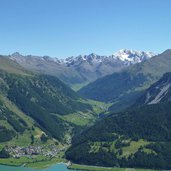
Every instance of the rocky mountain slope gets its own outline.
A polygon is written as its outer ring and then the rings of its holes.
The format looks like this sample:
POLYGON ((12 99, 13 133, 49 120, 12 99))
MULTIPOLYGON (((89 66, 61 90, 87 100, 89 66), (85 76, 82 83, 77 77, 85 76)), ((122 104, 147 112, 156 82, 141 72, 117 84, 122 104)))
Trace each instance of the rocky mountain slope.
POLYGON ((133 104, 138 97, 140 97, 141 93, 148 87, 153 83, 159 79, 164 73, 169 72, 171 71, 171 50, 167 50, 161 54, 154 57, 146 61, 130 66, 122 71, 118 73, 114 73, 112 74, 99 79, 94 82, 93 82, 79 90, 79 94, 83 96, 84 97, 88 98, 105 102, 112 102, 114 103, 111 109, 116 111, 121 110, 133 104))
POLYGON ((154 84, 151 86, 150 87, 150 88, 146 90, 144 95, 142 97, 138 99, 135 105, 137 106, 138 104, 139 106, 146 105, 155 104, 164 102, 171 101, 171 73, 168 73, 164 74, 162 78, 154 84))
POLYGON ((24 56, 18 53, 15 53, 10 56, 10 60, 11 59, 15 61, 26 69, 40 73, 43 73, 51 75, 56 76, 66 83, 70 85, 77 84, 81 84, 90 82, 96 80, 96 79, 112 73, 120 71, 124 68, 130 65, 144 61, 154 56, 153 52, 148 52, 128 50, 120 50, 120 51, 110 56, 102 56, 94 54, 93 53, 89 55, 82 55, 75 57, 69 57, 65 59, 52 58, 48 56, 42 56, 44 57, 37 56, 27 55, 29 56, 24 56))

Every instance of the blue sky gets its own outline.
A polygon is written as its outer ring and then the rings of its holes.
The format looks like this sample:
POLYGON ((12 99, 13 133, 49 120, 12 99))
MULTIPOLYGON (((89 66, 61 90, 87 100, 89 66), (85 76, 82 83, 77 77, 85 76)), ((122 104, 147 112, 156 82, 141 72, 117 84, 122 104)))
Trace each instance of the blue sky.
POLYGON ((171 0, 0 0, 0 54, 9 54, 17 51, 23 54, 47 55, 61 58, 74 55, 94 53, 102 55, 110 55, 122 48, 138 50, 153 51, 159 53, 171 47, 171 0))

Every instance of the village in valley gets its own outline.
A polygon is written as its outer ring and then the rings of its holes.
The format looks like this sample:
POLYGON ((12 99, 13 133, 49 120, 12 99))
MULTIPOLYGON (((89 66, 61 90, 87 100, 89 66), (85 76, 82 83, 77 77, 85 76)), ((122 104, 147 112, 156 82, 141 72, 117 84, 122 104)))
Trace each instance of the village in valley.
POLYGON ((6 152, 8 152, 10 156, 10 157, 15 158, 25 157, 32 158, 34 156, 38 155, 50 157, 54 157, 60 152, 65 149, 61 148, 58 148, 54 145, 49 145, 47 146, 29 146, 25 147, 15 146, 9 146, 11 147, 6 146, 5 148, 6 152))

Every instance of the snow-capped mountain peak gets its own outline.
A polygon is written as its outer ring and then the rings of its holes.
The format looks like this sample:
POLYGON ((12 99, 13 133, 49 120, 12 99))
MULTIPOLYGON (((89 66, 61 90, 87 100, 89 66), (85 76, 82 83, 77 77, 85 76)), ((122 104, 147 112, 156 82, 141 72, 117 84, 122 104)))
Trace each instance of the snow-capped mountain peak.
POLYGON ((112 56, 115 58, 127 63, 128 64, 133 64, 141 62, 150 58, 154 56, 155 56, 155 54, 151 52, 138 51, 132 50, 122 49, 120 50, 112 56))

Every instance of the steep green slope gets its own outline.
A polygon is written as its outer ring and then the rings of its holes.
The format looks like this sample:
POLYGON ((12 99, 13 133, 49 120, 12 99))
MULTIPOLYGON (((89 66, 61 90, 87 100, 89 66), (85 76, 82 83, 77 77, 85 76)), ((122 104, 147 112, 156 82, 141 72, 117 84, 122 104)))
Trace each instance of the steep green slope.
MULTIPOLYGON (((6 81, 1 76, 0 81, 0 125, 1 129, 0 134, 0 149, 6 145, 12 146, 17 145, 22 146, 26 146, 37 143, 41 144, 41 140, 40 138, 42 134, 45 134, 44 131, 37 126, 35 121, 28 116, 24 113, 13 103, 5 96, 7 96, 7 92, 10 88, 6 81)), ((31 77, 31 73, 27 71, 20 66, 16 63, 3 56, 0 56, 0 75, 6 74, 9 75, 13 73, 14 75, 31 77)), ((54 141, 50 140, 48 141, 52 142, 54 141)))
POLYGON ((92 109, 90 105, 82 103, 76 93, 69 88, 59 80, 55 77, 42 75, 38 76, 37 75, 31 76, 22 76, 11 74, 1 71, 0 74, 0 78, 2 83, 1 86, 1 90, 0 90, 3 94, 5 96, 14 103, 25 113, 34 119, 38 123, 40 127, 59 140, 63 138, 66 132, 68 132, 69 128, 70 127, 68 123, 61 119, 58 115, 65 115, 78 112, 79 111, 83 112, 87 112, 92 109))
POLYGON ((171 169, 171 115, 171 102, 163 104, 151 105, 129 110, 125 112, 117 114, 113 114, 109 116, 104 119, 99 121, 93 126, 84 131, 79 137, 74 137, 72 147, 67 151, 66 155, 68 159, 76 163, 83 164, 91 165, 123 167, 131 167, 163 169, 171 169))
POLYGON ((133 104, 137 98, 141 96, 142 92, 153 83, 159 79, 165 72, 170 72, 171 70, 171 50, 167 50, 167 51, 144 62, 136 64, 130 67, 119 73, 115 73, 102 78, 95 81, 95 82, 91 83, 80 90, 79 89, 79 94, 83 96, 84 97, 88 98, 105 102, 112 102, 114 103, 110 110, 114 111, 118 111, 123 109, 133 104))
MULTIPOLYGON (((5 146, 21 146, 23 147, 31 145, 42 145, 41 136, 46 133, 45 132, 37 126, 35 121, 31 118, 22 112, 17 106, 4 96, 0 95, 0 115, 1 113, 0 120, 0 125, 1 129, 0 134, 0 149, 4 147, 5 146)), ((51 138, 49 138, 48 143, 54 143, 51 138)))

